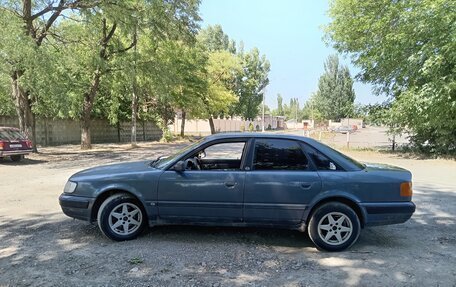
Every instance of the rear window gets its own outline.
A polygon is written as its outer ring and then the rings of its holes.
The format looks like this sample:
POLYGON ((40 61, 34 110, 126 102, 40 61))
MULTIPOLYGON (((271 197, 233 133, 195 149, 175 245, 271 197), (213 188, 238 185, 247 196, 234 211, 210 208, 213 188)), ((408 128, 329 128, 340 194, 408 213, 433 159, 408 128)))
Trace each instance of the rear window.
POLYGON ((22 135, 19 131, 10 129, 6 129, 4 130, 0 130, 0 140, 21 140, 26 139, 24 135, 22 135))

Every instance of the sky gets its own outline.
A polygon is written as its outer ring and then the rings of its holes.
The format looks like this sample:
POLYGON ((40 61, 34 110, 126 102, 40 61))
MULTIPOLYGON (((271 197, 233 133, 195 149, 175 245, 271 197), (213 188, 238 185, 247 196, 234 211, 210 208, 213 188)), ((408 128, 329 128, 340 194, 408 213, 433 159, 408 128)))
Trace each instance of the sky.
MULTIPOLYGON (((243 41, 246 50, 256 47, 265 55, 271 64, 271 70, 269 75, 270 83, 266 90, 266 104, 272 108, 277 108, 277 94, 280 93, 284 99, 284 103, 288 103, 290 98, 298 98, 301 105, 317 90, 318 80, 324 69, 323 65, 328 55, 337 53, 334 49, 326 45, 323 39, 324 33, 322 27, 330 21, 326 13, 329 3, 325 0, 203 0, 200 7, 200 13, 203 20, 201 27, 211 25, 220 24, 227 35, 237 42, 243 41)), ((354 87, 356 95, 355 102, 364 104, 382 102, 385 98, 374 95, 370 85, 355 82, 354 87)), ((351 64, 349 58, 339 55, 340 61, 349 67, 353 77, 360 71, 351 64)))

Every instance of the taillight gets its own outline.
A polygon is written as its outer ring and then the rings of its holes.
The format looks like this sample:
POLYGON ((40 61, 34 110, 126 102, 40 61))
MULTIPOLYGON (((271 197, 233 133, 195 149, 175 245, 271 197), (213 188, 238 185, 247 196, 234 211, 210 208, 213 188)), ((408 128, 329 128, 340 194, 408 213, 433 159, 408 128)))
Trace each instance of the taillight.
POLYGON ((410 182, 402 182, 400 188, 400 196, 405 197, 411 197, 412 195, 412 183, 410 182))
POLYGON ((6 142, 0 141, 0 150, 3 150, 6 144, 4 143, 6 142))
POLYGON ((32 143, 29 139, 28 141, 27 139, 26 144, 28 148, 32 148, 32 143))

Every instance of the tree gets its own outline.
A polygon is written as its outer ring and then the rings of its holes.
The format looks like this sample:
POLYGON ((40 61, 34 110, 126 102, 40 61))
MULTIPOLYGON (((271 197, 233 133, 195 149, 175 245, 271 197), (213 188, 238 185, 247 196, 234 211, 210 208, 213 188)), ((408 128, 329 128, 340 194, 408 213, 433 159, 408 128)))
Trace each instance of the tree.
MULTIPOLYGON (((209 26, 198 34, 198 41, 201 47, 210 53, 223 51, 227 52, 224 57, 228 57, 228 53, 234 55, 238 58, 237 62, 241 65, 241 69, 231 67, 235 77, 231 79, 229 84, 225 79, 225 87, 233 92, 237 95, 238 100, 232 101, 232 105, 229 110, 229 115, 239 115, 247 119, 253 119, 259 114, 259 107, 262 101, 264 90, 269 82, 268 75, 270 68, 269 62, 264 55, 260 57, 259 50, 255 48, 246 53, 243 48, 243 43, 241 42, 239 50, 235 48, 235 42, 228 37, 223 31, 220 25, 209 26)), ((211 125, 212 127, 212 120, 210 120, 211 125)))
POLYGON ((203 99, 207 91, 207 72, 206 68, 208 59, 206 54, 197 47, 188 46, 181 42, 169 41, 160 46, 158 51, 160 60, 163 67, 163 75, 166 79, 166 85, 168 92, 167 98, 177 110, 181 111, 182 118, 181 127, 181 136, 184 136, 185 124, 187 116, 199 116, 203 113, 204 105, 203 99))
POLYGON ((237 57, 226 51, 218 51, 209 53, 209 58, 207 68, 208 90, 206 96, 203 100, 204 106, 204 110, 203 114, 206 115, 209 120, 212 135, 216 133, 214 125, 213 117, 225 114, 228 114, 230 106, 231 106, 238 101, 238 97, 233 91, 234 82, 236 74, 238 74, 242 68, 237 57))
POLYGON ((264 55, 260 56, 259 50, 257 48, 253 48, 250 52, 245 52, 241 48, 238 54, 241 60, 242 72, 237 75, 235 89, 236 93, 239 97, 239 101, 233 108, 233 113, 241 116, 245 119, 253 119, 259 114, 259 107, 263 99, 263 94, 267 85, 269 84, 268 74, 270 70, 270 64, 264 55))
POLYGON ((233 54, 237 53, 236 52, 236 46, 234 40, 230 40, 228 36, 224 32, 221 26, 217 25, 211 26, 209 25, 208 27, 200 31, 197 38, 200 45, 206 50, 211 52, 216 51, 227 51, 233 54))
POLYGON ((384 93, 392 99, 391 111, 395 114, 396 123, 402 130, 410 133, 412 143, 422 150, 426 152, 456 154, 456 75, 455 71, 456 55, 456 27, 455 23, 456 7, 453 0, 393 1, 384 0, 380 1, 372 0, 360 1, 336 0, 331 2, 329 13, 332 20, 326 29, 328 39, 339 52, 350 55, 354 64, 361 68, 358 79, 375 85, 377 93, 384 93))
POLYGON ((338 121, 342 118, 351 116, 353 112, 353 108, 355 97, 355 93, 353 89, 353 82, 348 67, 340 65, 337 55, 333 55, 328 57, 328 58, 324 65, 324 74, 319 79, 318 90, 313 99, 314 107, 324 118, 338 121))
MULTIPOLYGON (((163 2, 152 6, 140 1, 140 5, 136 5, 137 15, 142 15, 142 17, 136 17, 133 29, 133 38, 138 39, 139 35, 143 35, 145 47, 157 47, 156 43, 151 43, 152 40, 156 42, 166 40, 182 41, 184 44, 193 45, 195 41, 195 36, 199 27, 197 22, 201 20, 198 14, 198 10, 199 0, 176 0, 168 2, 163 2)), ((139 70, 138 62, 141 61, 140 57, 147 59, 149 58, 147 53, 139 53, 136 45, 135 45, 130 67, 132 78, 132 92, 131 115, 132 124, 131 127, 131 139, 132 145, 136 145, 136 122, 140 98, 140 88, 138 85, 139 78, 149 74, 150 70, 154 71, 158 70, 152 65, 159 65, 158 61, 140 66, 144 69, 139 70), (143 75, 138 75, 139 71, 143 75)), ((170 109, 160 109, 162 112, 170 109)), ((159 82, 155 80, 155 85, 159 82)), ((161 101, 155 101, 156 104, 161 101)), ((153 89, 157 90, 155 86, 153 89)), ((151 82, 147 80, 145 82, 151 82)))
POLYGON ((102 84, 102 79, 109 76, 108 74, 114 69, 119 69, 120 67, 115 65, 117 58, 122 56, 127 51, 134 47, 137 39, 133 37, 128 44, 124 44, 123 40, 121 35, 126 32, 134 19, 128 15, 130 15, 129 7, 116 5, 97 9, 93 9, 81 15, 81 21, 85 24, 68 26, 65 31, 68 38, 77 39, 77 44, 71 46, 71 55, 68 56, 78 55, 78 59, 75 59, 77 68, 75 72, 83 75, 80 92, 81 93, 82 101, 79 117, 81 124, 81 149, 91 149, 91 126, 93 109, 96 98, 99 94, 102 84), (104 13, 107 9, 111 13, 104 13), (86 43, 84 46, 79 43, 86 43))
MULTIPOLYGON (((78 25, 62 25, 67 38, 73 41, 69 46, 68 62, 72 63, 70 67, 70 73, 81 76, 79 84, 73 92, 77 95, 76 104, 80 106, 80 110, 77 114, 81 122, 81 149, 91 149, 91 139, 90 128, 97 97, 104 91, 106 97, 112 95, 112 89, 107 85, 116 71, 122 71, 125 75, 122 80, 127 81, 129 87, 125 89, 132 95, 131 102, 132 137, 133 145, 136 138, 135 134, 139 100, 138 73, 136 73, 138 68, 144 68, 138 66, 138 61, 147 61, 148 55, 143 54, 141 59, 138 51, 131 53, 137 45, 139 26, 141 26, 141 34, 146 38, 159 42, 171 38, 178 38, 174 29, 179 29, 183 33, 182 23, 186 23, 185 27, 191 36, 195 30, 194 23, 198 14, 194 13, 197 7, 197 1, 174 0, 169 2, 156 1, 146 2, 138 1, 113 3, 109 2, 100 9, 93 9, 79 15, 73 15, 79 19, 78 25), (163 26, 171 28, 163 30, 163 26), (74 55, 79 55, 75 59, 74 55)), ((149 65, 155 64, 149 61, 149 65)))
POLYGON ((277 108, 277 112, 276 112, 278 116, 284 116, 283 103, 283 99, 281 95, 282 94, 277 94, 277 101, 278 105, 277 108))
POLYGON ((36 146, 35 115, 33 108, 37 100, 36 96, 27 86, 26 76, 33 78, 29 70, 33 67, 47 64, 44 62, 39 63, 43 53, 42 49, 44 41, 51 34, 53 34, 53 28, 65 11, 70 9, 75 10, 95 7, 102 1, 89 1, 77 0, 67 1, 63 0, 55 1, 40 1, 25 0, 21 1, 0 1, 0 8, 1 12, 0 20, 1 34, 4 38, 2 40, 1 51, 3 64, 7 66, 12 85, 12 95, 18 117, 20 129, 32 139, 34 151, 37 151, 36 146))

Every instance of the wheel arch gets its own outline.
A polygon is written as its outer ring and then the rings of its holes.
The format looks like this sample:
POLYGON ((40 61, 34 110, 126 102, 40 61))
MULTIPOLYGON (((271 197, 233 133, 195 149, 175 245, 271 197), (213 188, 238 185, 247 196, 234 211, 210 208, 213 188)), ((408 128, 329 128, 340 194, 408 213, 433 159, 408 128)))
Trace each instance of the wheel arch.
POLYGON ((336 195, 331 195, 320 199, 314 202, 307 210, 304 214, 303 221, 307 227, 312 215, 315 211, 317 209, 324 204, 331 202, 339 202, 345 204, 354 210, 358 217, 360 221, 361 227, 363 228, 365 224, 365 220, 367 216, 363 208, 359 205, 359 201, 353 198, 340 194, 336 195))
POLYGON ((138 197, 135 193, 125 189, 119 188, 108 188, 99 193, 93 203, 91 210, 90 222, 95 222, 97 219, 98 210, 105 200, 111 196, 116 194, 123 193, 128 195, 138 201, 145 213, 146 212, 147 213, 144 202, 142 201, 140 197, 138 197))

